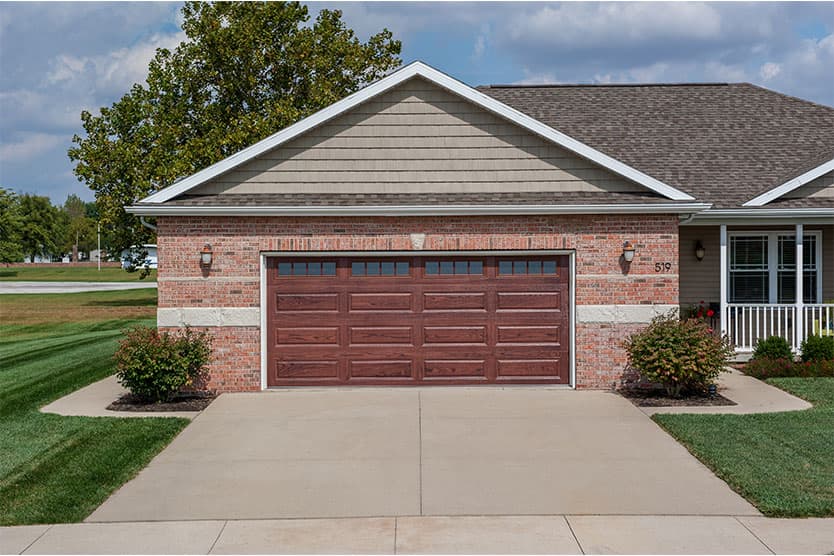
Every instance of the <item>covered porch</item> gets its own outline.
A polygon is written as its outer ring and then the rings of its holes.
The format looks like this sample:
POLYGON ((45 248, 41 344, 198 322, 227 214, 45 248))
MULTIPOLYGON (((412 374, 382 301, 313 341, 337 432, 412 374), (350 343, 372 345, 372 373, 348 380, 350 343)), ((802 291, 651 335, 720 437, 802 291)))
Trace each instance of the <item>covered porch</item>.
POLYGON ((682 224, 680 231, 680 298, 683 315, 693 307, 703 307, 711 312, 714 326, 729 337, 739 354, 750 353, 758 340, 771 336, 780 336, 788 340, 795 352, 809 335, 834 335, 834 227, 830 220, 782 220, 757 223, 728 220, 724 222, 682 224))

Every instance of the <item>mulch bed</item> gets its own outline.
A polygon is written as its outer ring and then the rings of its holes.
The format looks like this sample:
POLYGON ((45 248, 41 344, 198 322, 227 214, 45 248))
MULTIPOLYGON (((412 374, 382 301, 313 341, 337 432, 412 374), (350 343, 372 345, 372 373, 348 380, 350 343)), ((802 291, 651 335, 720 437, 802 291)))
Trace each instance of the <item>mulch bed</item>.
POLYGON ((129 393, 125 394, 109 405, 105 409, 116 411, 147 412, 154 412, 201 411, 208 407, 217 396, 214 392, 195 392, 179 394, 169 401, 156 403, 152 402, 148 402, 129 393))
POLYGON ((677 398, 672 398, 667 396, 664 390, 648 389, 623 389, 618 392, 637 406, 646 407, 689 406, 731 406, 738 404, 718 393, 712 396, 706 395, 699 395, 677 398))

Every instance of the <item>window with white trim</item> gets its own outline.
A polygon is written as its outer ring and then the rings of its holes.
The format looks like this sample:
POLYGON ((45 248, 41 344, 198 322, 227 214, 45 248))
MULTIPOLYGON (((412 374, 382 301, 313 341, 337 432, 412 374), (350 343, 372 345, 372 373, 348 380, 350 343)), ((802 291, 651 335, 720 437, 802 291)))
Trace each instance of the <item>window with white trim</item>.
MULTIPOLYGON (((774 303, 787 304, 796 302, 796 256, 795 235, 782 232, 736 232, 729 236, 728 293, 728 302, 733 303, 774 303)), ((821 237, 820 232, 803 233, 803 302, 808 303, 818 303, 821 296, 820 288, 821 284, 821 237)))

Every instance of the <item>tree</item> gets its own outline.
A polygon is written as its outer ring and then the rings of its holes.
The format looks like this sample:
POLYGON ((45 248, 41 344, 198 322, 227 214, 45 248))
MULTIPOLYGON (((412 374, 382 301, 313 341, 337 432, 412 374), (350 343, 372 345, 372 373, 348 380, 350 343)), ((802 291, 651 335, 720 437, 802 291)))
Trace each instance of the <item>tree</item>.
POLYGON ((64 204, 63 211, 68 219, 67 232, 67 236, 62 243, 62 250, 67 251, 72 250, 72 261, 79 261, 78 256, 79 249, 88 253, 91 247, 95 242, 95 232, 96 226, 94 221, 87 216, 87 204, 76 195, 70 194, 64 204))
POLYGON ((135 84, 127 94, 97 116, 85 111, 80 115, 86 136, 73 136, 74 146, 68 151, 76 176, 94 190, 103 225, 113 228, 116 249, 153 242, 153 232, 142 226, 136 217, 126 214, 122 208, 248 146, 374 81, 399 65, 400 43, 385 29, 363 43, 345 25, 338 10, 322 10, 312 23, 306 7, 296 2, 187 2, 182 10, 185 41, 171 51, 159 48, 149 65, 146 85, 135 84))
POLYGON ((19 213, 21 217, 22 224, 19 229, 19 238, 21 248, 25 254, 31 256, 31 262, 35 262, 35 257, 39 255, 46 256, 57 254, 66 223, 62 211, 52 205, 48 197, 28 194, 19 195, 19 213))
POLYGON ((22 222, 19 205, 19 200, 16 194, 9 190, 0 187, 0 263, 7 263, 22 262, 23 258, 23 254, 20 243, 20 229, 22 222))

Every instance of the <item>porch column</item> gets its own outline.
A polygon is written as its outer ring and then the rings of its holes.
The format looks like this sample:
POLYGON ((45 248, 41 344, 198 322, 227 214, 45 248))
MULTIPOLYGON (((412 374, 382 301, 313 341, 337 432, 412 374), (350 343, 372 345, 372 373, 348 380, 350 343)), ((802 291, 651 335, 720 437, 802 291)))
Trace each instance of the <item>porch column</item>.
POLYGON ((720 261, 720 330, 722 335, 729 333, 728 324, 728 261, 727 238, 727 226, 723 223, 720 227, 720 251, 719 255, 720 261))
POLYGON ((800 345, 804 338, 804 317, 803 312, 804 300, 803 287, 804 283, 803 276, 804 269, 803 236, 803 224, 799 223, 795 225, 795 249, 796 271, 796 286, 795 288, 796 296, 795 300, 796 306, 795 328, 796 336, 794 347, 798 350, 800 345))

